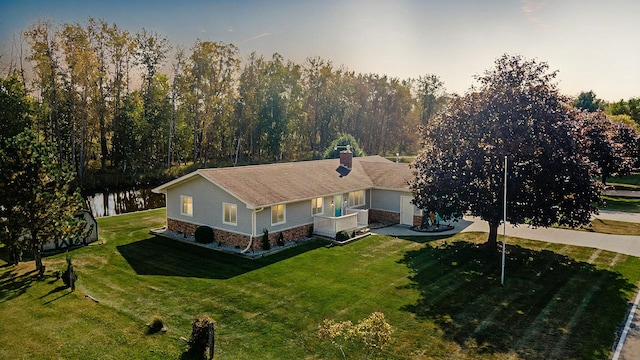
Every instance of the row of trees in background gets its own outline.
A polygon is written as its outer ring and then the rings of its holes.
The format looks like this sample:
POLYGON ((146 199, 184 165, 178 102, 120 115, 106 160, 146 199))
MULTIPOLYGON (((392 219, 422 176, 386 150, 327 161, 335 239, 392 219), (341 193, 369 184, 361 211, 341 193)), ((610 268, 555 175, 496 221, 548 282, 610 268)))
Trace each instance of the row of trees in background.
POLYGON ((34 126, 56 145, 58 158, 73 165, 81 177, 94 162, 102 169, 138 170, 191 162, 209 164, 237 162, 264 162, 319 158, 329 143, 342 133, 351 134, 367 154, 417 153, 419 140, 415 130, 418 124, 427 120, 444 101, 443 83, 434 74, 407 81, 376 74, 357 74, 322 58, 308 58, 302 65, 286 60, 277 53, 269 58, 253 53, 242 63, 235 45, 197 39, 190 49, 171 45, 164 36, 144 29, 134 34, 113 24, 91 18, 84 24, 37 21, 24 34, 28 47, 26 58, 33 67, 33 72, 23 72, 21 62, 13 62, 10 72, 26 86, 26 91, 37 99, 32 117, 34 126))
MULTIPOLYGON (((113 24, 90 18, 84 24, 37 21, 24 34, 28 47, 26 59, 32 66, 32 71, 24 71, 22 61, 13 61, 3 84, 13 96, 22 97, 15 107, 1 109, 2 117, 15 119, 2 122, 2 134, 16 134, 27 126, 43 134, 45 139, 55 145, 58 162, 71 164, 81 180, 88 169, 130 174, 147 172, 153 168, 192 163, 208 166, 320 158, 333 141, 346 134, 351 135, 366 154, 416 154, 421 146, 417 126, 424 125, 457 96, 445 93, 443 83, 435 74, 404 80, 376 74, 358 74, 322 58, 309 58, 300 65, 275 54, 269 58, 253 53, 241 62, 238 48, 231 44, 198 40, 188 49, 170 44, 166 37, 143 29, 134 34, 113 24)), ((626 148, 634 133, 621 123, 636 125, 640 122, 640 98, 607 104, 590 91, 581 93, 574 101, 574 107, 585 110, 583 134, 592 137, 592 153, 602 153, 596 161, 601 165, 604 178, 627 171, 634 165, 626 148)))

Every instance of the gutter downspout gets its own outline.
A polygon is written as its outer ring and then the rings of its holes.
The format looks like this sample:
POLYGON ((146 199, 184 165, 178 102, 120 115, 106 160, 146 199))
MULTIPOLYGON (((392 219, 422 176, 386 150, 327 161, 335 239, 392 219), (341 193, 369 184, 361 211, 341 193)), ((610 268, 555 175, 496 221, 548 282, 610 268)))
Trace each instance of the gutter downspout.
POLYGON ((252 213, 252 234, 250 237, 249 243, 248 243, 247 247, 243 250, 240 252, 243 254, 248 251, 251 247, 253 242, 253 239, 256 233, 256 214, 264 210, 264 206, 259 209, 254 209, 252 213))

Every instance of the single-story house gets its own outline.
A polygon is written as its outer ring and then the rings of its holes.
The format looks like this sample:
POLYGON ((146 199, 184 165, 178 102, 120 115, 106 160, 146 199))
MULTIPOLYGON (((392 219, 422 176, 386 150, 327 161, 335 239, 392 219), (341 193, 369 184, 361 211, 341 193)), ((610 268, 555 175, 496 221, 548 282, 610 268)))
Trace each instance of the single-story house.
POLYGON ((413 197, 407 183, 413 176, 408 164, 396 163, 379 156, 372 156, 352 158, 350 152, 340 160, 334 159, 221 168, 200 169, 153 189, 157 193, 164 193, 166 198, 166 230, 192 236, 198 226, 205 225, 214 229, 215 242, 246 250, 259 250, 263 229, 268 229, 270 242, 274 245, 281 232, 285 242, 299 239, 313 234, 334 238, 339 231, 345 230, 349 232, 364 228, 371 222, 386 222, 416 225, 421 222, 421 212, 411 202, 413 197))

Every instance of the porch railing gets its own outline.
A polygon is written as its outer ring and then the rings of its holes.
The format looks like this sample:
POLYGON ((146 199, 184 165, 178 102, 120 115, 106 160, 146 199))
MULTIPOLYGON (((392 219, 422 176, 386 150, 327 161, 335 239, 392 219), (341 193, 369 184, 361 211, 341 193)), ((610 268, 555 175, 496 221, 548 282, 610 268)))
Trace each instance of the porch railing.
POLYGON ((356 209, 346 209, 347 214, 339 217, 334 217, 318 215, 314 216, 314 233, 323 236, 334 238, 338 232, 345 230, 351 231, 368 224, 368 210, 356 209))
POLYGON ((352 213, 354 214, 349 214, 338 217, 332 217, 317 215, 314 218, 314 233, 324 236, 335 238, 337 233, 343 230, 349 230, 357 228, 358 225, 357 220, 357 213, 352 213))

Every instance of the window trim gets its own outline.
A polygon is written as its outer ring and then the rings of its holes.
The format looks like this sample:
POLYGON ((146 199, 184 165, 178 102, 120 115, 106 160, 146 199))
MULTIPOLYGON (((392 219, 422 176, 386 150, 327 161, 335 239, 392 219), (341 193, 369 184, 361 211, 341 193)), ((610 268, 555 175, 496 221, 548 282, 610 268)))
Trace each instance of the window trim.
POLYGON ((358 191, 353 191, 348 193, 348 202, 347 207, 354 207, 366 205, 366 191, 364 190, 356 190, 358 191), (356 194, 354 193, 361 193, 362 195, 363 196, 358 196, 358 203, 352 203, 352 194, 356 194), (362 202, 359 201, 361 200, 362 202))
POLYGON ((311 198, 311 210, 312 216, 319 215, 323 215, 324 213, 324 203, 325 205, 324 198, 322 197, 311 198), (320 209, 318 212, 314 212, 316 211, 317 208, 318 210, 317 201, 319 199, 321 200, 321 204, 320 209), (316 206, 314 206, 314 201, 316 204, 316 206))
POLYGON ((181 215, 186 216, 193 217, 193 198, 192 196, 180 195, 180 211, 181 215), (190 206, 190 214, 189 212, 185 212, 185 200, 189 198, 190 206))
POLYGON ((287 223, 286 222, 286 204, 279 204, 275 205, 272 205, 271 208, 271 226, 279 225, 287 223), (281 205, 283 209, 282 212, 282 214, 283 220, 279 222, 273 222, 274 218, 274 209, 279 208, 281 205))
POLYGON ((231 203, 223 202, 222 211, 222 220, 223 224, 237 226, 237 204, 233 203, 231 203), (226 213, 226 208, 228 205, 230 212, 230 218, 231 216, 231 209, 235 210, 234 211, 234 214, 235 222, 226 221, 225 217, 226 213))

